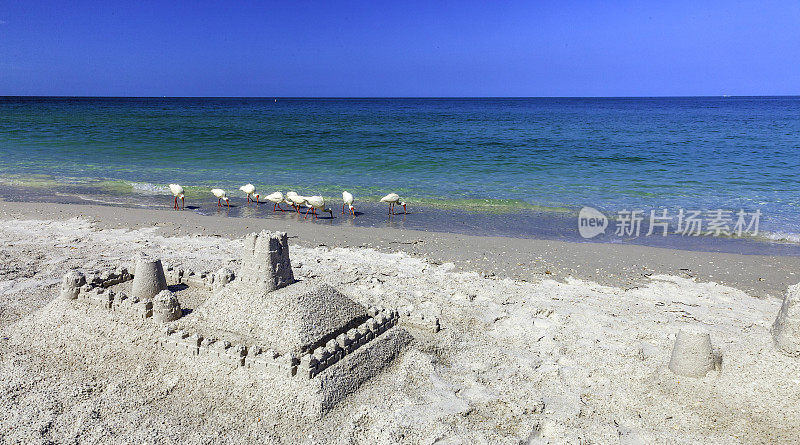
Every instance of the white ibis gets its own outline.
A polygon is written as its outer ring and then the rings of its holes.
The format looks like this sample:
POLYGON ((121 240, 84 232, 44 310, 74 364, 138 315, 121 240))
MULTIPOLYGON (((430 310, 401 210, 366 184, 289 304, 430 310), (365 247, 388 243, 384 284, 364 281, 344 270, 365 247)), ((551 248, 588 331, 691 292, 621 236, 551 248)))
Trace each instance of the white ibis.
POLYGON ((395 193, 391 193, 381 198, 380 202, 384 202, 389 204, 390 214, 395 214, 394 209, 394 205, 399 205, 403 206, 405 213, 406 211, 406 203, 400 200, 399 195, 395 193))
POLYGON ((211 188, 211 192, 215 195, 213 196, 218 197, 218 207, 222 207, 221 200, 225 200, 228 207, 230 206, 229 202, 229 198, 226 196, 226 192, 222 189, 216 188, 212 189, 211 188))
POLYGON ((252 201, 251 197, 255 192, 255 188, 256 187, 249 183, 245 185, 240 187, 240 190, 245 193, 246 193, 247 197, 247 201, 248 203, 252 201))
POLYGON ((299 213, 299 206, 305 204, 306 198, 297 194, 296 192, 292 191, 286 193, 286 199, 291 202, 292 207, 299 213))
POLYGON ((274 203, 273 207, 273 211, 276 211, 276 209, 280 209, 281 211, 285 211, 278 205, 284 201, 284 196, 282 192, 278 191, 270 194, 265 197, 266 200, 274 203))
POLYGON ((178 210, 178 206, 177 201, 180 197, 182 204, 181 208, 185 207, 185 199, 184 201, 185 196, 183 187, 177 184, 169 184, 169 188, 175 198, 174 203, 174 209, 178 210))
POLYGON ((353 206, 354 198, 352 194, 346 191, 343 191, 342 194, 343 201, 342 208, 342 214, 344 214, 345 205, 347 205, 349 208, 351 215, 354 215, 354 208, 353 206))
POLYGON ((308 197, 304 197, 305 203, 308 209, 303 219, 307 218, 309 211, 311 211, 315 219, 317 216, 316 210, 330 213, 331 218, 333 218, 332 214, 332 210, 329 208, 325 208, 325 204, 323 196, 312 196, 308 197))

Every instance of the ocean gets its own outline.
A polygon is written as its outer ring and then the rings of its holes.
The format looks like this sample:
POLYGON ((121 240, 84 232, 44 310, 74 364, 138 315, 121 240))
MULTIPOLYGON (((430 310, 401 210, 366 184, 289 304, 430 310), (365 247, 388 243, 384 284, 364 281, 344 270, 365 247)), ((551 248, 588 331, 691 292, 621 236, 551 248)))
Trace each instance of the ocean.
POLYGON ((589 241, 638 243, 681 248, 758 253, 800 254, 800 97, 566 98, 378 98, 374 99, 232 98, 86 98, 0 97, 0 196, 7 200, 38 200, 171 208, 172 198, 166 186, 174 181, 186 187, 188 211, 216 213, 216 200, 208 189, 220 186, 235 198, 229 216, 296 217, 272 212, 272 206, 247 207, 238 186, 252 182, 261 193, 294 190, 303 195, 323 195, 330 201, 337 219, 325 223, 399 227, 489 235, 584 240, 578 230, 578 210, 590 206, 608 217, 608 230, 589 241), (409 214, 392 217, 376 201, 389 191, 398 193, 409 203, 409 214), (699 211, 705 225, 697 234, 679 234, 678 214, 699 211), (668 236, 646 235, 652 211, 670 216, 668 236), (758 211, 758 234, 737 237, 734 228, 740 211, 751 221, 758 211), (613 233, 630 211, 642 211, 642 232, 613 233), (360 215, 353 219, 340 216, 341 190, 353 192, 360 215), (723 210, 730 230, 711 234, 706 230, 715 210, 723 210))

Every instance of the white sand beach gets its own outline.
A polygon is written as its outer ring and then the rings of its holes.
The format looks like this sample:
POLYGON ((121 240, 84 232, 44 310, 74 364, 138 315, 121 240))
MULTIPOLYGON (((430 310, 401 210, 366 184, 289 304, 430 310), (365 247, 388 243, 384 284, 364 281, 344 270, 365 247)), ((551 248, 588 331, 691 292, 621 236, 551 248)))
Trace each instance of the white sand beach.
MULTIPOLYGON (((367 247, 310 246, 307 239, 290 238, 291 259, 297 279, 333 283, 358 303, 388 307, 439 322, 439 332, 419 324, 402 324, 414 339, 395 362, 317 421, 286 415, 280 406, 265 405, 262 391, 269 391, 269 385, 249 371, 194 360, 163 350, 144 323, 123 322, 96 308, 82 306, 57 298, 62 275, 71 269, 92 270, 128 265, 139 252, 160 258, 165 266, 212 270, 240 263, 241 238, 218 235, 210 226, 143 227, 141 211, 106 207, 96 210, 68 207, 75 212, 109 212, 104 224, 92 222, 93 216, 73 217, 58 210, 2 204, 7 211, 0 221, 2 268, 0 275, 0 372, 2 376, 0 439, 6 443, 98 442, 103 443, 609 443, 790 443, 796 440, 800 423, 800 360, 778 353, 768 332, 782 303, 778 296, 757 296, 710 280, 658 273, 616 285, 552 273, 525 281, 473 271, 424 256, 367 247), (709 331, 713 345, 722 355, 722 367, 698 378, 678 376, 667 368, 677 331, 690 326, 709 331), (31 217, 49 211, 49 217, 31 217)), ((157 212, 170 218, 184 218, 179 213, 157 212)), ((348 229, 339 229, 339 237, 347 238, 348 229)))

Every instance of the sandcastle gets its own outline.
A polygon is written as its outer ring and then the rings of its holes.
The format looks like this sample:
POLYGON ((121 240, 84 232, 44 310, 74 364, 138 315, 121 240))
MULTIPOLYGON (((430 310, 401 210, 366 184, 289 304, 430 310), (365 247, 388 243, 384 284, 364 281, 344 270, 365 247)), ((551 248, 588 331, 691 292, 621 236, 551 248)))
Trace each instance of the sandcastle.
POLYGON ((153 317, 158 322, 167 322, 176 320, 182 316, 182 309, 176 296, 170 291, 165 289, 159 292, 153 299, 153 317))
POLYGON ((795 357, 800 356, 800 284, 796 284, 788 288, 780 309, 772 328, 772 335, 776 346, 778 350, 787 355, 795 357))
POLYGON ((141 299, 151 299, 161 292, 167 289, 167 285, 162 264, 159 259, 151 259, 145 256, 139 256, 135 262, 135 277, 132 290, 132 295, 141 299))
POLYGON ((160 260, 137 257, 134 275, 123 267, 111 272, 83 274, 74 270, 65 275, 61 290, 62 298, 87 302, 131 319, 150 319, 156 325, 166 325, 160 344, 183 360, 229 366, 241 372, 256 373, 271 384, 271 390, 261 396, 271 399, 287 413, 318 418, 393 361, 411 340, 410 334, 398 326, 399 312, 378 307, 367 308, 354 301, 329 284, 312 280, 296 281, 291 266, 286 233, 263 232, 245 237, 242 262, 238 274, 224 268, 214 273, 202 273, 169 267, 164 271, 160 260), (211 293, 206 300, 185 316, 177 295, 168 289, 168 283, 211 293))
POLYGON ((381 308, 367 308, 355 302, 327 283, 308 280, 296 283, 289 258, 287 234, 263 232, 245 237, 242 263, 236 278, 198 308, 195 315, 166 336, 163 343, 165 347, 191 355, 208 357, 268 375, 276 380, 275 393, 281 401, 291 398, 303 414, 319 417, 362 383, 376 374, 396 357, 412 337, 402 329, 395 327, 399 319, 398 312, 381 308))
POLYGON ((679 330, 672 352, 669 364, 669 369, 676 374, 684 376, 695 377, 704 377, 709 372, 717 368, 717 363, 721 360, 721 356, 718 352, 713 350, 710 334, 706 331, 695 327, 684 327, 679 330))
POLYGON ((67 273, 63 278, 60 294, 61 298, 82 301, 121 314, 122 316, 139 319, 150 318, 153 314, 153 300, 140 298, 127 293, 110 289, 113 286, 133 280, 134 276, 124 267, 120 267, 112 271, 96 272, 86 274, 74 270, 67 273))

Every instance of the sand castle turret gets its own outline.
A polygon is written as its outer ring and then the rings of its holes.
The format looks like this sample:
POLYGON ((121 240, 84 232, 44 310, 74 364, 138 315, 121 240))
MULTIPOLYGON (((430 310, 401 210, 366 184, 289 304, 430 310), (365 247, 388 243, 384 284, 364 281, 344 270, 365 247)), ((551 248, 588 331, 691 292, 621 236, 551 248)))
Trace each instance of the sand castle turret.
POLYGON ((167 289, 167 284, 162 264, 160 259, 152 259, 145 256, 140 256, 136 261, 132 292, 132 296, 142 299, 151 299, 162 291, 167 289))
POLYGON ((153 301, 153 318, 158 322, 167 322, 176 320, 182 316, 182 309, 176 296, 170 290, 163 290, 156 295, 153 301))
POLYGON ((233 271, 227 268, 221 268, 216 272, 211 275, 211 284, 213 288, 217 289, 222 287, 233 281, 235 277, 235 275, 233 271))
POLYGON ((85 276, 80 272, 73 270, 64 275, 62 282, 60 296, 65 299, 73 300, 78 298, 81 286, 86 284, 85 276))
POLYGON ((270 292, 287 286, 295 281, 290 263, 288 245, 288 235, 284 232, 275 232, 263 231, 258 234, 252 233, 244 238, 244 251, 241 268, 237 280, 241 287, 257 292, 270 292))
POLYGON ((782 352, 788 355, 796 357, 800 356, 800 284, 788 287, 780 310, 772 327, 772 335, 777 348, 782 352))
POLYGON ((681 328, 677 334, 669 365, 670 370, 679 375, 693 377, 702 377, 715 368, 715 357, 711 342, 710 334, 708 332, 698 328, 681 328))

